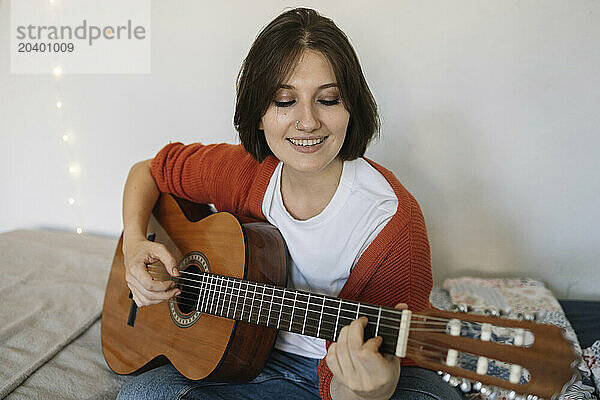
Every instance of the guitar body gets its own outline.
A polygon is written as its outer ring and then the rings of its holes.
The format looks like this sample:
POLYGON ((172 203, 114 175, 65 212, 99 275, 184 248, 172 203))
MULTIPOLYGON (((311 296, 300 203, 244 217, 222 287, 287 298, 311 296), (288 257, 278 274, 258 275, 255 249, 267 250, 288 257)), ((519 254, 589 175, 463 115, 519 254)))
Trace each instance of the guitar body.
MULTIPOLYGON (((185 307, 175 299, 139 308, 132 327, 128 322, 132 300, 125 279, 125 268, 122 250, 123 240, 121 235, 116 251, 107 286, 102 316, 102 347, 106 361, 113 371, 122 375, 136 372, 160 355, 166 356, 181 373, 191 379, 204 379, 216 381, 248 381, 258 375, 269 355, 277 334, 276 329, 198 312, 193 308, 185 307)), ((286 246, 278 230, 267 223, 255 222, 243 224, 230 213, 210 213, 208 206, 196 204, 162 193, 154 208, 147 232, 156 234, 155 241, 164 244, 180 263, 179 269, 190 271, 197 269, 226 276, 282 286, 286 286, 286 273, 289 256, 286 246)), ((166 280, 170 278, 161 263, 157 263, 155 279, 166 280)))

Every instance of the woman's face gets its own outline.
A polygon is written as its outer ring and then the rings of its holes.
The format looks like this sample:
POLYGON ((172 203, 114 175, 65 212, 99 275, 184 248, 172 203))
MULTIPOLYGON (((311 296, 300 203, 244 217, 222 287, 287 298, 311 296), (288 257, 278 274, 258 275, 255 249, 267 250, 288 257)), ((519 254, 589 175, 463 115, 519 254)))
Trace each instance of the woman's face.
POLYGON ((314 173, 323 171, 332 166, 332 161, 340 162, 337 156, 344 142, 350 114, 343 105, 333 70, 326 57, 319 52, 307 50, 303 54, 288 80, 277 90, 274 100, 263 116, 258 127, 264 131, 266 140, 273 154, 288 167, 298 172, 314 173))

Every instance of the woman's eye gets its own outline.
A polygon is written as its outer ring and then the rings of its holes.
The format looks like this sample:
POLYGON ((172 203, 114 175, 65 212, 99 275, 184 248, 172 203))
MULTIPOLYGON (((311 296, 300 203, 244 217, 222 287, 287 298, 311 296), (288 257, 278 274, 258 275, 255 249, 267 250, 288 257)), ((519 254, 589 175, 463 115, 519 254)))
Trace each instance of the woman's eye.
POLYGON ((340 98, 336 98, 338 99, 330 100, 319 100, 319 101, 321 104, 329 106, 339 104, 340 100, 340 98))
POLYGON ((278 107, 288 107, 295 103, 295 100, 287 101, 276 101, 274 100, 275 105, 278 107))

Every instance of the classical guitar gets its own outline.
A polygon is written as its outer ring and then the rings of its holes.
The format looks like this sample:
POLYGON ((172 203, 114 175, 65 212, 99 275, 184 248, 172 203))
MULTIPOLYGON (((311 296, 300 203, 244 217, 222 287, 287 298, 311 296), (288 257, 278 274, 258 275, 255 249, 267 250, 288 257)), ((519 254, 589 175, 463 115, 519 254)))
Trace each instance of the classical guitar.
MULTIPOLYGON (((342 327, 360 316, 368 316, 365 338, 381 336, 383 341, 380 351, 411 359, 419 366, 444 373, 445 380, 456 385, 473 381, 482 392, 491 390, 488 385, 509 389, 516 396, 523 394, 555 399, 573 379, 577 359, 571 345, 558 327, 510 319, 429 309, 416 313, 286 288, 286 268, 290 258, 279 230, 266 222, 243 222, 228 212, 212 213, 207 205, 200 205, 162 193, 153 210, 148 228, 157 242, 164 244, 179 262, 180 277, 174 279, 182 292, 179 296, 158 304, 137 309, 126 284, 122 250, 122 236, 117 247, 106 291, 102 317, 102 347, 107 364, 118 374, 128 374, 137 371, 159 356, 166 356, 182 374, 189 378, 225 381, 248 381, 260 372, 272 348, 278 329, 335 341, 342 327), (505 379, 488 375, 489 366, 497 361, 508 367, 505 379), (499 330, 512 337, 510 344, 494 342, 499 330)), ((156 281, 172 279, 161 264, 147 266, 156 281)))

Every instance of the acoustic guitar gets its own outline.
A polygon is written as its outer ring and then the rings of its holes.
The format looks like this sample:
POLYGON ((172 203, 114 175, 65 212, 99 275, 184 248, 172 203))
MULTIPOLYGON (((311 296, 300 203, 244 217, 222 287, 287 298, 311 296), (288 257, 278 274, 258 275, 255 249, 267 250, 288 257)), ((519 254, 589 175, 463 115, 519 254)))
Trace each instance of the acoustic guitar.
POLYGON ((120 375, 136 372, 159 356, 166 356, 183 375, 191 379, 238 382, 251 380, 261 371, 274 344, 278 329, 335 341, 342 327, 361 316, 369 317, 364 338, 382 336, 380 352, 410 358, 418 366, 441 372, 448 383, 464 386, 471 383, 484 394, 493 392, 490 386, 511 389, 511 398, 525 395, 556 399, 574 378, 578 361, 572 347, 560 328, 526 321, 429 309, 418 312, 390 308, 286 288, 286 270, 290 261, 286 246, 278 230, 268 223, 243 221, 226 212, 212 213, 208 205, 200 205, 162 193, 153 210, 148 229, 153 239, 165 245, 178 261, 179 278, 172 278, 160 262, 147 267, 155 280, 174 279, 182 294, 166 301, 137 309, 126 284, 121 237, 116 250, 107 286, 103 308, 101 336, 104 356, 111 369, 120 375), (508 367, 505 379, 488 375, 489 367, 499 361, 508 367), (510 344, 494 342, 499 332, 511 336, 510 344))

